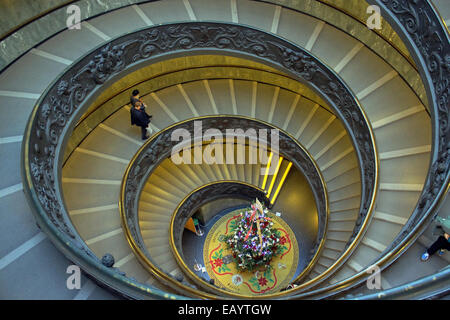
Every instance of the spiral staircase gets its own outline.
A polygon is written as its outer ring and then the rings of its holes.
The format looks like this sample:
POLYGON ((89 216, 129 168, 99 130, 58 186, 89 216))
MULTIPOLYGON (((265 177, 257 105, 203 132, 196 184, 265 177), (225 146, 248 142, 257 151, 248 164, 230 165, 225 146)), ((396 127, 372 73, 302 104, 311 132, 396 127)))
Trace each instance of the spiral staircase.
MULTIPOLYGON (((272 196, 274 212, 287 210, 283 202, 298 191, 296 168, 287 156, 279 161, 276 173, 270 177, 261 173, 262 164, 221 164, 175 165, 169 157, 162 158, 147 177, 138 198, 139 208, 136 220, 143 246, 131 236, 124 208, 127 178, 141 153, 174 125, 197 119, 222 116, 252 119, 279 129, 305 150, 317 167, 326 195, 325 223, 321 238, 318 218, 303 226, 313 235, 303 244, 311 258, 295 282, 297 287, 267 298, 295 299, 408 298, 447 298, 449 253, 421 262, 419 258, 436 236, 434 217, 448 217, 448 159, 444 156, 443 178, 425 207, 431 211, 422 217, 418 216, 424 196, 432 189, 429 185, 434 160, 448 151, 448 131, 436 138, 448 124, 448 23, 450 7, 445 0, 420 3, 442 15, 443 64, 424 74, 415 53, 396 25, 400 20, 382 19, 383 30, 369 30, 365 25, 368 4, 386 5, 386 1, 312 1, 300 4, 293 1, 207 0, 162 0, 157 1, 115 1, 108 4, 98 1, 61 1, 54 7, 30 8, 30 18, 7 27, 2 39, 2 55, 0 79, 0 170, 4 179, 0 183, 1 232, 0 261, 0 299, 107 299, 128 298, 145 299, 220 298, 229 296, 188 276, 171 248, 169 229, 173 213, 187 195, 202 186, 222 181, 239 181, 259 188, 272 196), (36 217, 43 214, 32 204, 40 201, 26 179, 32 150, 37 139, 30 123, 41 116, 37 111, 60 77, 110 42, 151 27, 195 23, 203 22, 241 26, 272 35, 308 52, 342 80, 360 108, 372 139, 366 136, 364 151, 376 154, 372 169, 377 173, 372 184, 363 176, 360 146, 354 144, 359 134, 348 131, 348 124, 317 87, 309 86, 267 60, 253 60, 226 50, 209 53, 186 49, 186 54, 163 57, 146 65, 131 66, 129 72, 102 84, 102 92, 93 97, 64 129, 60 144, 64 145, 53 178, 61 191, 59 197, 67 213, 63 225, 71 225, 77 234, 65 243, 62 229, 46 226, 47 220, 36 217), (142 142, 138 128, 130 126, 129 95, 137 87, 152 116, 152 137, 142 142), (81 29, 66 29, 67 8, 74 4, 82 9, 81 29), (83 271, 79 291, 67 288, 67 267, 78 264, 83 271), (364 283, 373 265, 381 265, 381 288, 371 291, 364 283), (437 74, 444 79, 443 100, 436 99, 432 78, 437 74), (106 267, 100 260, 107 253, 114 257, 114 266, 106 267), (371 185, 373 189, 369 207, 363 203, 371 185)), ((410 4, 396 12, 398 18, 414 6, 410 4)), ((302 220, 302 212, 297 212, 288 219, 302 220)), ((13 6, 4 13, 13 13, 19 9, 13 6)), ((38 150, 51 156, 54 150, 38 150)), ((69 89, 58 87, 63 96, 69 89)), ((428 41, 430 37, 419 37, 419 41, 428 41)))

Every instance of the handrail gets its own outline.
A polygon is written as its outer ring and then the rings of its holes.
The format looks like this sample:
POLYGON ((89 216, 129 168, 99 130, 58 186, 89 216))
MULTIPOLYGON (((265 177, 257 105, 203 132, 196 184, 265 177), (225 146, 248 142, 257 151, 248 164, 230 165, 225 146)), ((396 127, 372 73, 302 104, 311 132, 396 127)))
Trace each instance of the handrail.
POLYGON ((74 3, 78 1, 79 0, 65 0, 63 2, 45 10, 29 18, 24 21, 0 34, 0 41, 2 41, 6 38, 10 36, 20 29, 28 25, 34 21, 39 19, 53 12, 66 6, 74 3))
MULTIPOLYGON (((184 226, 188 218, 194 214, 196 208, 212 200, 205 194, 212 192, 212 194, 219 194, 219 197, 223 197, 234 194, 238 195, 241 189, 246 190, 245 194, 251 194, 249 200, 255 199, 254 194, 264 194, 264 190, 256 186, 238 181, 223 180, 206 184, 197 188, 188 194, 180 203, 174 211, 171 218, 169 230, 170 236, 170 247, 175 258, 178 264, 187 276, 193 280, 206 290, 211 291, 217 291, 218 294, 227 295, 230 293, 226 290, 220 289, 205 282, 198 276, 186 265, 182 251, 181 242, 179 238, 180 228, 176 228, 176 226, 184 226), (182 215, 182 221, 176 221, 181 219, 182 215), (249 190, 253 190, 253 193, 249 190)), ((236 295, 241 298, 244 297, 248 299, 251 296, 236 295)), ((265 198, 266 205, 270 205, 270 200, 265 198)), ((259 295, 258 299, 262 297, 259 295)))
POLYGON ((209 292, 213 292, 221 296, 228 296, 242 298, 240 295, 233 295, 228 291, 216 287, 204 281, 191 270, 185 263, 182 255, 180 233, 185 224, 186 220, 194 213, 194 209, 210 201, 204 194, 212 192, 214 198, 235 195, 243 196, 250 200, 257 198, 265 202, 266 206, 270 204, 270 200, 264 196, 266 192, 259 187, 240 181, 223 180, 210 183, 199 187, 188 194, 177 207, 172 214, 169 229, 169 245, 177 263, 186 275, 202 288, 209 292), (187 209, 189 215, 183 214, 183 221, 175 221, 181 218, 179 213, 183 206, 187 209), (188 203, 193 198, 201 201, 199 203, 188 203))
MULTIPOLYGON (((403 51, 399 46, 391 41, 388 36, 384 35, 380 29, 375 28, 370 30, 378 35, 377 36, 384 40, 386 42, 390 44, 394 49, 396 51, 407 60, 411 67, 417 71, 414 61, 408 54, 408 53, 403 51)), ((321 3, 327 6, 331 7, 338 11, 339 11, 352 18, 362 25, 367 26, 366 22, 363 17, 359 16, 356 14, 351 12, 345 8, 345 5, 339 4, 335 4, 325 0, 316 0, 321 3)), ((364 0, 364 2, 366 1, 368 0, 364 0)), ((271 1, 267 0, 265 1, 271 1)))
MULTIPOLYGON (((31 115, 24 137, 24 150, 22 160, 24 167, 24 188, 30 195, 31 206, 36 207, 35 214, 48 216, 47 222, 53 224, 75 244, 82 241, 68 218, 61 191, 60 169, 64 150, 70 131, 92 100, 101 92, 102 88, 136 67, 172 56, 186 55, 186 50, 199 54, 207 54, 224 53, 248 58, 268 64, 289 74, 318 92, 325 99, 349 132, 359 160, 362 180, 362 196, 360 217, 365 222, 360 225, 365 226, 370 218, 375 198, 378 179, 378 165, 373 134, 368 123, 365 115, 352 92, 332 70, 319 60, 303 49, 281 38, 257 29, 238 25, 207 22, 186 22, 148 27, 117 38, 108 43, 97 48, 67 68, 61 77, 56 79, 41 97, 31 115)), ((354 244, 358 242, 364 232, 358 225, 353 232, 357 234, 354 244)), ((59 237, 54 240, 66 244, 68 239, 59 237)), ((80 244, 84 251, 90 251, 85 244, 80 244)), ((346 253, 350 253, 354 249, 353 245, 346 253)), ((84 259, 92 259, 86 255, 84 259)), ((77 254, 72 252, 73 258, 77 254)))
MULTIPOLYGON (((280 129, 263 121, 253 119, 243 116, 215 115, 217 116, 203 116, 190 119, 174 124, 152 136, 136 153, 130 161, 123 178, 120 195, 120 204, 119 208, 123 224, 123 228, 129 243, 146 269, 174 289, 180 288, 184 291, 192 292, 191 288, 180 283, 160 270, 152 260, 146 249, 140 231, 138 219, 138 203, 143 186, 159 163, 170 155, 174 143, 171 139, 171 132, 181 128, 189 132, 193 131, 192 125, 195 121, 202 120, 202 131, 213 128, 225 133, 227 129, 243 128, 266 129, 275 129, 279 131, 279 153, 293 164, 305 177, 310 185, 314 195, 318 212, 319 227, 316 244, 316 250, 320 251, 323 247, 329 212, 326 185, 319 168, 310 154, 302 145, 287 133, 280 129), (150 156, 155 154, 156 149, 159 156, 150 156)), ((219 289, 207 283, 201 283, 202 287, 213 293, 219 292, 223 295, 236 298, 255 299, 255 297, 235 294, 219 289)), ((290 291, 259 296, 257 298, 270 298, 289 295, 290 291)), ((318 256, 316 252, 309 259, 308 269, 312 268, 318 256)), ((183 266, 183 260, 178 251, 174 250, 176 260, 183 266)), ((173 215, 170 232, 173 238, 173 231, 175 215, 173 215)), ((194 290, 194 294, 202 298, 205 293, 199 293, 194 290)), ((188 276, 191 273, 187 270, 188 276)), ((193 277, 198 280, 195 275, 193 277)))
MULTIPOLYGON (((450 166, 449 147, 450 143, 449 118, 449 96, 450 74, 449 70, 450 42, 448 30, 433 7, 428 1, 400 2, 393 0, 368 0, 369 2, 379 6, 384 14, 385 19, 389 20, 407 45, 418 67, 427 91, 431 114, 433 132, 432 149, 429 170, 422 192, 411 216, 407 223, 381 257, 372 262, 370 266, 377 265, 382 271, 397 260, 420 236, 434 219, 450 187, 450 166)), ((327 298, 350 289, 366 281, 369 276, 366 272, 369 267, 348 278, 331 285, 295 297, 298 298, 327 298)))
MULTIPOLYGON (((448 30, 433 5, 426 1, 414 3, 400 3, 390 0, 370 0, 368 1, 377 4, 407 45, 418 67, 428 94, 433 124, 433 135, 432 154, 428 174, 421 194, 412 215, 397 237, 386 250, 392 258, 389 262, 384 264, 383 269, 392 263, 412 245, 434 219, 450 187, 450 168, 449 145, 450 134, 448 121, 450 104, 449 99, 450 74, 449 70, 450 48, 450 36, 448 30)), ((386 258, 381 262, 387 262, 386 258)))
MULTIPOLYGON (((411 46, 419 69, 423 77, 433 108, 434 125, 433 154, 425 190, 420 199, 419 204, 420 208, 414 211, 422 213, 422 218, 411 219, 408 227, 415 223, 425 226, 414 228, 411 232, 419 233, 432 218, 448 187, 449 176, 448 171, 448 156, 446 152, 446 147, 448 139, 448 123, 440 123, 439 119, 448 119, 448 99, 445 95, 448 91, 448 74, 446 70, 448 63, 448 34, 445 28, 428 2, 418 2, 412 7, 402 9, 404 14, 410 17, 401 17, 393 23, 401 30, 402 37, 406 39, 405 43, 411 46), (423 19, 428 19, 426 23, 420 22, 420 28, 416 27, 418 18, 423 19), (416 6, 420 6, 425 14, 417 14, 416 6), (422 47, 421 42, 432 44, 428 47, 422 47), (436 36, 432 39, 427 36, 431 34, 436 36), (442 57, 438 61, 436 57, 442 57), (416 40, 418 44, 413 44, 416 40)), ((43 198, 37 195, 38 191, 34 189, 31 183, 29 188, 23 188, 32 194, 31 201, 38 204, 38 214, 48 214, 41 208, 53 206, 52 200, 57 198, 50 192, 50 198, 43 198)), ((53 167, 52 165, 45 170, 47 174, 42 174, 41 166, 47 166, 47 164, 41 164, 36 166, 27 173, 27 181, 30 182, 32 175, 45 179, 52 184, 54 183, 53 167)), ((380 5, 389 17, 395 9, 392 1, 382 0, 374 0, 370 2, 380 5)), ((43 152, 52 154, 56 151, 51 148, 46 149, 37 144, 28 143, 26 148, 35 148, 36 153, 43 152)), ((45 133, 32 130, 38 135, 46 134, 58 139, 57 132, 51 130, 55 122, 49 126, 50 131, 45 133)), ((407 248, 418 235, 396 244, 398 249, 403 243, 407 248)), ((403 13, 398 11, 393 14, 393 21, 403 13)), ((80 91, 77 97, 85 99, 80 91)), ((29 160, 24 159, 25 165, 30 165, 29 160)), ((400 237, 404 236, 409 231, 405 230, 400 237)), ((62 116, 60 121, 66 121, 62 116)), ((49 110, 44 113, 48 116, 49 110)), ((62 215, 59 210, 57 215, 62 215)), ((60 237, 55 241, 61 241, 60 237)))
MULTIPOLYGON (((146 79, 138 83, 128 86, 117 93, 113 96, 106 99, 98 104, 97 108, 93 110, 89 113, 85 113, 79 121, 74 129, 74 133, 77 138, 75 143, 67 147, 64 162, 68 159, 77 146, 97 125, 104 121, 114 113, 129 103, 129 98, 127 94, 126 104, 122 98, 114 100, 113 99, 129 90, 146 82, 151 82, 152 91, 150 92, 140 88, 140 96, 144 97, 152 92, 158 93, 158 91, 166 88, 167 79, 161 79, 160 77, 172 76, 171 72, 146 79), (117 103, 112 111, 105 112, 103 108, 110 108, 111 103, 117 103), (83 121, 88 121, 88 126, 82 125, 83 121)), ((255 81, 259 84, 265 84, 271 86, 277 86, 285 90, 301 96, 301 98, 315 104, 332 116, 332 112, 320 101, 314 100, 303 93, 297 92, 291 89, 286 85, 277 84, 268 80, 264 81, 256 79, 258 77, 233 76, 235 77, 215 76, 211 75, 211 70, 219 66, 215 65, 207 65, 209 66, 195 68, 195 70, 202 70, 206 71, 197 77, 191 77, 187 74, 191 69, 184 69, 173 71, 173 73, 184 72, 183 77, 183 82, 170 83, 170 86, 181 84, 182 85, 196 81, 213 78, 214 79, 229 79, 238 80, 255 81)), ((233 70, 240 69, 251 70, 258 74, 261 73, 265 75, 270 74, 276 75, 284 79, 294 81, 294 80, 285 76, 280 73, 271 73, 262 69, 248 68, 233 66, 226 66, 222 65, 221 68, 223 71, 226 67, 233 70)))
MULTIPOLYGON (((70 0, 64 5, 60 5, 36 16, 17 26, 1 36, 0 37, 0 42, 7 40, 11 35, 41 18, 47 16, 57 10, 71 4, 75 4, 78 0, 70 0)), ((134 0, 133 3, 127 2, 116 7, 106 9, 105 11, 98 14, 94 14, 85 18, 81 21, 86 21, 94 18, 99 15, 116 10, 138 4, 150 2, 160 1, 162 0, 134 0)), ((330 3, 326 3, 321 0, 314 0, 323 5, 332 8, 338 12, 348 16, 358 23, 362 23, 360 19, 349 12, 341 8, 330 3)), ((23 52, 17 57, 8 62, 0 68, 0 73, 6 68, 23 55, 30 51, 34 47, 48 39, 50 37, 42 39, 39 43, 34 44, 23 52)), ((405 55, 396 45, 392 43, 383 35, 375 30, 375 34, 388 43, 396 51, 408 61, 411 59, 405 55)), ((252 0, 252 1, 269 3, 273 5, 278 5, 274 0, 252 0)), ((294 8, 296 7, 283 6, 291 10, 299 11, 294 8)), ((65 30, 66 29, 61 29, 50 36, 53 36, 65 30)), ((358 41, 362 41, 360 38, 358 41)))
POLYGON ((364 295, 354 297, 350 295, 345 297, 346 299, 359 300, 372 300, 413 299, 431 299, 435 297, 450 292, 450 266, 447 266, 438 272, 399 286, 375 293, 364 295))
MULTIPOLYGON (((139 299, 149 298, 162 299, 185 299, 187 298, 165 292, 157 288, 140 283, 123 275, 112 269, 104 266, 100 261, 89 249, 77 234, 73 232, 68 226, 61 226, 53 217, 49 216, 45 208, 39 205, 40 201, 34 186, 28 183, 23 183, 23 190, 39 228, 46 234, 59 251, 71 261, 75 263, 85 272, 92 277, 98 282, 106 286, 118 294, 126 298, 139 299)), ((21 152, 22 156, 21 169, 22 176, 29 180, 35 173, 36 168, 30 166, 29 156, 30 148, 29 140, 25 138, 21 152)), ((25 130, 25 136, 31 136, 31 122, 29 122, 25 130)), ((33 117, 39 108, 34 109, 32 116, 33 117)))
MULTIPOLYGON (((1 34, 0 35, 0 41, 2 41, 20 29, 28 25, 34 21, 39 19, 57 10, 69 5, 77 2, 79 0, 65 0, 64 2, 46 10, 41 12, 37 15, 33 16, 21 23, 1 34)), ((331 3, 324 2, 323 0, 315 0, 324 5, 332 8, 350 17, 360 23, 365 23, 361 19, 347 10, 343 9, 338 6, 331 3)), ((415 68, 413 60, 403 52, 398 46, 390 42, 390 40, 380 32, 377 30, 373 31, 381 38, 388 43, 407 60, 412 64, 413 68, 415 68)), ((253 1, 270 3, 271 4, 276 4, 272 1, 268 0, 253 0, 253 1)), ((136 3, 153 2, 157 0, 148 0, 146 1, 141 1, 136 3)), ((131 6, 128 3, 123 6, 124 7, 131 6)))
MULTIPOLYGON (((382 59, 398 72, 398 76, 404 80, 407 85, 424 105, 427 113, 428 113, 426 102, 424 100, 421 83, 415 84, 417 76, 412 75, 408 75, 406 71, 409 68, 416 75, 418 71, 413 59, 400 48, 390 37, 383 34, 386 24, 383 24, 383 31, 375 29, 369 30, 365 22, 360 15, 350 12, 346 6, 347 1, 332 3, 332 1, 322 0, 314 0, 323 7, 322 10, 307 10, 310 7, 316 7, 307 2, 297 2, 289 1, 281 4, 279 0, 252 0, 252 1, 269 3, 273 5, 277 5, 287 9, 299 12, 323 21, 337 29, 345 33, 349 36, 364 44, 367 48, 382 59), (348 23, 342 23, 342 19, 340 19, 340 14, 344 17, 348 17, 355 21, 355 25, 359 25, 359 29, 367 32, 367 34, 373 33, 392 48, 387 55, 380 47, 385 48, 384 43, 381 45, 375 45, 370 41, 366 39, 357 32, 347 30, 348 23), (389 60, 394 56, 403 58, 406 63, 401 65, 397 62, 389 60), (333 15, 321 15, 324 8, 330 8, 335 11, 333 15), (335 20, 335 16, 339 17, 335 20), (327 19, 329 17, 332 19, 327 19)), ((362 0, 356 4, 358 10, 358 6, 366 4, 366 0, 362 0)), ((353 6, 356 3, 349 0, 353 6)))

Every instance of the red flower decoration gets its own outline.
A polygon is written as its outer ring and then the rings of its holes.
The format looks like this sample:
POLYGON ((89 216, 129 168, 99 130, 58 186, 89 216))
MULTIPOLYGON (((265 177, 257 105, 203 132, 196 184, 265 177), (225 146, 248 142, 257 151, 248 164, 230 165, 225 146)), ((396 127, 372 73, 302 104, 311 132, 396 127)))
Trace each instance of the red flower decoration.
POLYGON ((284 245, 287 241, 287 240, 285 236, 284 236, 280 238, 280 245, 284 245))
POLYGON ((261 286, 265 286, 268 282, 266 278, 262 277, 258 279, 259 285, 261 286))
POLYGON ((222 259, 220 258, 216 259, 213 261, 213 268, 217 267, 221 267, 223 263, 222 259))

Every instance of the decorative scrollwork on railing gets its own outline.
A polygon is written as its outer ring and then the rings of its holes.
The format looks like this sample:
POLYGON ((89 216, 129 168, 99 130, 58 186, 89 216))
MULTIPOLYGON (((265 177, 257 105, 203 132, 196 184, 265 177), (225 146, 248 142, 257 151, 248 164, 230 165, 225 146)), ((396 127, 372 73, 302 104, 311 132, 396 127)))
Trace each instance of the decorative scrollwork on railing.
MULTIPOLYGON (((385 13, 385 18, 391 21, 394 27, 405 41, 415 59, 421 73, 428 94, 433 124, 433 134, 432 153, 429 172, 421 195, 411 217, 400 233, 385 251, 390 251, 401 244, 413 230, 420 226, 425 218, 433 218, 437 213, 437 205, 445 194, 450 180, 450 147, 449 116, 450 94, 450 50, 449 35, 444 25, 428 1, 406 0, 377 0, 379 1, 368 1, 379 3, 385 13)), ((424 224, 422 228, 428 225, 424 224)))
MULTIPOLYGON (((189 143, 189 150, 197 137, 204 137, 209 129, 213 129, 221 133, 224 138, 229 130, 242 129, 243 132, 265 130, 280 130, 275 127, 264 122, 241 116, 207 116, 190 119, 173 125, 166 129, 159 132, 143 145, 131 161, 124 176, 121 193, 121 213, 127 237, 133 248, 138 249, 146 258, 149 270, 157 275, 166 272, 157 266, 145 244, 140 231, 139 220, 139 201, 141 192, 152 173, 162 161, 170 157, 179 140, 173 141, 172 135, 174 131, 182 130, 189 133, 192 139, 189 143), (194 123, 201 120, 201 132, 197 132, 194 123)), ((258 138, 254 143, 262 142, 262 146, 267 148, 267 152, 277 152, 281 156, 292 163, 305 177, 311 188, 315 199, 318 216, 318 230, 316 240, 314 244, 316 249, 323 242, 326 230, 328 210, 328 203, 325 183, 318 167, 308 152, 294 139, 282 131, 278 131, 278 150, 269 149, 272 141, 258 138)), ((224 181, 219 181, 210 188, 204 188, 188 196, 184 201, 173 228, 174 242, 179 254, 181 251, 181 234, 187 220, 196 208, 212 199, 229 194, 240 194, 247 198, 258 197, 269 206, 270 204, 263 191, 251 186, 245 186, 242 182, 238 184, 224 181), (212 192, 211 188, 217 188, 216 192, 212 192), (206 191, 210 196, 205 196, 206 191)), ((315 252, 309 252, 308 263, 313 259, 315 252)), ((246 139, 245 133, 242 138, 246 139)), ((251 144, 251 139, 247 142, 251 144)), ((183 260, 182 256, 179 260, 183 260)), ((189 284, 181 282, 185 285, 189 284)))
MULTIPOLYGON (((216 129, 226 135, 227 130, 241 129, 245 131, 252 129, 257 131, 262 129, 269 130, 276 128, 268 124, 248 118, 236 116, 212 116, 191 119, 174 125, 160 132, 143 146, 131 161, 124 178, 124 182, 121 197, 123 201, 123 212, 131 237, 135 240, 137 245, 143 252, 147 252, 139 230, 138 209, 138 203, 141 191, 152 171, 164 160, 171 156, 172 149, 180 142, 172 140, 172 133, 176 130, 186 130, 193 138, 200 133, 195 132, 194 121, 201 121, 202 137, 208 129, 216 129)), ((318 233, 316 242, 321 242, 324 236, 328 209, 325 183, 316 164, 309 154, 294 140, 284 132, 279 131, 279 148, 278 152, 302 172, 310 185, 315 198, 318 215, 318 233)))
MULTIPOLYGON (((411 228, 419 221, 422 215, 430 209, 448 183, 449 179, 450 162, 449 155, 450 151, 449 132, 450 74, 450 52, 449 35, 433 8, 427 1, 417 1, 381 0, 385 10, 389 10, 389 17, 402 26, 405 33, 413 42, 407 42, 413 49, 414 56, 421 61, 422 73, 428 81, 424 84, 428 87, 429 99, 433 107, 434 125, 433 154, 430 169, 423 192, 419 200, 418 205, 409 224, 411 228)), ((392 248, 400 242, 401 236, 392 243, 392 248)))
MULTIPOLYGON (((353 94, 335 73, 305 50, 274 35, 248 27, 221 23, 193 22, 154 26, 124 35, 93 51, 72 65, 41 97, 27 126, 25 137, 23 165, 25 178, 24 186, 36 214, 41 215, 61 232, 61 246, 68 241, 78 243, 80 239, 70 220, 61 195, 60 184, 60 165, 66 142, 66 136, 88 106, 89 102, 101 93, 104 87, 142 63, 147 63, 170 55, 182 55, 189 51, 196 53, 218 53, 238 55, 268 63, 317 90, 329 104, 349 132, 359 160, 362 180, 362 204, 359 214, 361 220, 366 220, 375 196, 375 187, 377 179, 377 166, 373 135, 353 94)), ((159 147, 155 145, 154 154, 148 157, 158 157, 159 147)), ((92 254, 86 245, 82 243, 81 248, 88 254, 92 254)), ((361 231, 359 227, 355 227, 354 236, 361 231)))
MULTIPOLYGON (((429 1, 421 0, 368 0, 368 2, 380 7, 385 20, 389 21, 409 49, 421 75, 428 97, 433 130, 432 141, 432 150, 428 174, 421 194, 409 220, 396 237, 384 251, 379 259, 372 261, 369 265, 377 265, 382 269, 386 268, 408 249, 429 225, 438 213, 439 205, 446 196, 450 181, 450 149, 449 114, 450 102, 450 41, 447 29, 429 1)), ((314 297, 325 298, 349 289, 364 282, 369 276, 363 269, 342 286, 339 282, 332 286, 324 287, 316 291, 314 297)), ((301 298, 312 296, 307 294, 303 294, 296 297, 301 298)))

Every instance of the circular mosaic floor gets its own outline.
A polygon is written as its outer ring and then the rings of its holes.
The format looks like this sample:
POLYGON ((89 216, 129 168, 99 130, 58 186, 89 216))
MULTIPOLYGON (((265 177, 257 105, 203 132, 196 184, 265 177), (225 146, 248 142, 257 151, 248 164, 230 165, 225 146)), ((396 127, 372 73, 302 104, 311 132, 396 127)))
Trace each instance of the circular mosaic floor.
POLYGON ((225 244, 222 240, 223 235, 231 233, 234 225, 233 221, 239 218, 241 213, 249 209, 239 209, 231 212, 225 215, 214 224, 206 237, 203 250, 203 255, 206 271, 217 286, 229 291, 245 295, 255 295, 278 292, 289 284, 293 277, 297 269, 299 250, 297 242, 294 234, 288 225, 279 217, 271 213, 268 214, 274 223, 273 227, 281 232, 281 243, 283 247, 283 254, 272 259, 271 264, 272 268, 268 270, 251 272, 247 271, 243 272, 239 272, 232 258, 231 251, 227 249, 225 244))

